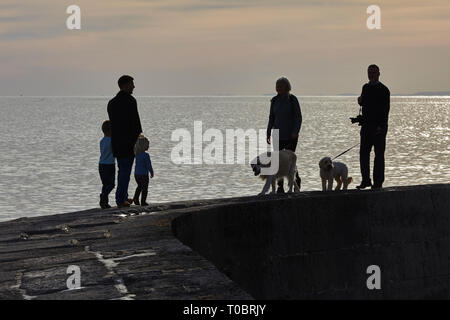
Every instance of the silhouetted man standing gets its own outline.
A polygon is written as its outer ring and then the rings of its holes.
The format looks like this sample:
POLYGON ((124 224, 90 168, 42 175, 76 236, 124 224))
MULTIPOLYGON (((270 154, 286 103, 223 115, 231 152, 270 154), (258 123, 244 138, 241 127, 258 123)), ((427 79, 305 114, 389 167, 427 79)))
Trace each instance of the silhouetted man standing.
POLYGON ((363 189, 372 185, 372 189, 380 189, 384 181, 384 174, 385 164, 384 155, 386 144, 386 136, 388 128, 388 118, 390 107, 390 92, 388 88, 379 81, 380 72, 378 66, 371 64, 368 68, 368 74, 369 82, 363 86, 361 95, 358 98, 358 102, 362 109, 362 113, 360 155, 360 166, 362 178, 361 185, 356 188, 363 189), (374 160, 373 179, 373 186, 370 177, 370 154, 373 145, 375 156, 374 160))
POLYGON ((129 207, 133 200, 128 199, 128 189, 132 167, 134 160, 134 146, 142 129, 138 112, 136 99, 132 95, 134 87, 135 88, 132 76, 124 75, 119 78, 118 83, 120 90, 114 98, 109 101, 107 109, 112 128, 111 140, 113 153, 117 160, 118 168, 118 179, 116 193, 116 202, 119 207, 129 207))

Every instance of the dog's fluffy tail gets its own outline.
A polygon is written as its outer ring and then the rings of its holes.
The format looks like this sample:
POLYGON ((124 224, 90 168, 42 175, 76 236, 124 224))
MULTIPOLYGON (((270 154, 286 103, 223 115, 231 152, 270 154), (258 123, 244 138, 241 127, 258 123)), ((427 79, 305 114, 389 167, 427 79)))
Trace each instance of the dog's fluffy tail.
POLYGON ((347 184, 349 184, 353 181, 352 177, 348 177, 347 180, 347 184))

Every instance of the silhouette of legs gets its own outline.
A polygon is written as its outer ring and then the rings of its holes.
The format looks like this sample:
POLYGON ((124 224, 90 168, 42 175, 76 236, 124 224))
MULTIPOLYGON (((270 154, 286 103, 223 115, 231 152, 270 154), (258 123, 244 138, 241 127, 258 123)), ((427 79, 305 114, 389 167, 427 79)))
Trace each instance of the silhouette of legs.
POLYGON ((102 191, 100 195, 100 207, 104 209, 110 207, 108 203, 109 202, 108 197, 110 192, 114 189, 115 185, 115 164, 99 164, 99 172, 102 183, 102 191))
MULTIPOLYGON (((291 150, 291 151, 295 152, 298 141, 298 138, 294 139, 288 140, 280 140, 279 143, 279 151, 285 149, 291 150)), ((277 193, 284 193, 284 189, 283 185, 284 183, 284 179, 280 179, 277 183, 278 186, 277 193)), ((300 188, 300 184, 299 184, 301 180, 298 174, 298 172, 296 172, 296 176, 295 178, 298 185, 300 188)))
POLYGON ((148 192, 149 179, 149 175, 135 175, 135 179, 137 183, 137 187, 133 198, 134 199, 134 203, 138 205, 147 205, 146 200, 148 192), (139 197, 141 194, 141 200, 139 203, 139 197))
POLYGON ((118 168, 118 180, 116 192, 116 202, 118 206, 123 205, 128 198, 128 189, 132 167, 134 160, 134 156, 129 158, 117 158, 118 168))
POLYGON ((381 188, 384 181, 385 160, 384 155, 386 144, 386 139, 387 129, 381 133, 377 134, 375 128, 371 127, 363 127, 361 129, 360 161, 360 165, 362 180, 360 189, 371 185, 370 172, 370 155, 373 145, 375 154, 373 174, 374 188, 381 188))
POLYGON ((375 154, 373 174, 374 188, 381 188, 384 181, 385 161, 384 155, 385 151, 386 143, 386 133, 375 135, 374 140, 374 150, 375 154))

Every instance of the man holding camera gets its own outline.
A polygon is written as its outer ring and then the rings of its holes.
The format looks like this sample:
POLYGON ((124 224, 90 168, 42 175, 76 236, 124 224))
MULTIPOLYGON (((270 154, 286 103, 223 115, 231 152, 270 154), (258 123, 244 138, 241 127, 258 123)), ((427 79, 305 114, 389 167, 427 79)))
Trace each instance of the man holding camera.
POLYGON ((378 65, 370 65, 368 68, 368 76, 369 82, 363 86, 361 95, 358 98, 358 103, 361 107, 362 114, 357 121, 361 127, 360 154, 360 166, 362 178, 361 185, 357 186, 357 189, 363 189, 367 187, 372 187, 372 189, 381 189, 384 181, 384 174, 385 164, 384 155, 386 143, 386 137, 388 126, 388 118, 390 107, 390 92, 388 88, 379 81, 380 72, 378 65), (373 186, 370 177, 370 154, 373 145, 375 156, 374 160, 373 177, 373 186))

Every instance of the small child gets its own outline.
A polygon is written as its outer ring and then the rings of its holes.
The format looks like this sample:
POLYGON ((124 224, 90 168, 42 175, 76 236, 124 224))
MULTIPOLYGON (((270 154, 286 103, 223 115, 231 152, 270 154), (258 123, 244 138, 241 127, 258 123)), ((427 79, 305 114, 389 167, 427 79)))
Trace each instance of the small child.
POLYGON ((102 183, 102 192, 100 195, 100 207, 103 209, 112 208, 108 203, 109 201, 108 197, 110 192, 114 189, 115 185, 115 159, 112 152, 111 135, 111 123, 109 120, 105 120, 102 125, 102 129, 104 136, 100 142, 100 149, 99 172, 102 183))
POLYGON ((149 178, 149 171, 150 173, 150 177, 153 178, 154 174, 149 154, 146 152, 149 148, 149 140, 141 133, 134 147, 134 152, 136 157, 135 172, 135 179, 138 185, 136 189, 133 201, 136 205, 147 206, 148 204, 146 200, 148 192, 149 178), (139 202, 139 195, 142 194, 141 198, 141 202, 139 202))

